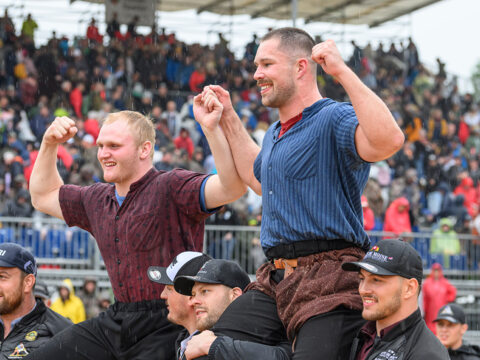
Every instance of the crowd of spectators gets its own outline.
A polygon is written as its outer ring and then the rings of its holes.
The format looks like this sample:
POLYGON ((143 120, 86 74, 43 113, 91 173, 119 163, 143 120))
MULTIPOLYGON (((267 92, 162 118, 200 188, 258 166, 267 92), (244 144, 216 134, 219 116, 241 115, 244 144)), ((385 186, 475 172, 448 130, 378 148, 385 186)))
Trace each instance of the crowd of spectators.
MULTIPOLYGON (((254 139, 260 144, 269 125, 277 119, 276 111, 263 106, 253 75, 255 70, 253 60, 258 43, 256 35, 246 46, 243 58, 237 60, 221 33, 215 46, 187 44, 175 38, 175 34, 153 28, 148 35, 137 34, 135 18, 123 34, 115 17, 107 26, 107 34, 101 34, 93 18, 85 35, 70 39, 53 34, 46 45, 36 46, 34 39, 36 24, 30 15, 18 33, 6 10, 0 21, 1 46, 0 51, 0 137, 1 147, 0 180, 0 215, 5 216, 31 216, 33 212, 29 199, 28 181, 43 133, 55 116, 66 115, 76 120, 79 131, 73 140, 59 148, 58 165, 64 182, 83 185, 102 180, 102 174, 96 159, 95 143, 101 122, 109 112, 128 109, 151 115, 157 131, 154 162, 156 169, 165 170, 180 167, 202 172, 215 172, 215 165, 205 138, 192 113, 192 98, 207 84, 220 84, 230 91, 234 107, 254 139)), ((374 48, 370 43, 362 48, 352 41, 353 51, 348 63, 367 85, 377 92, 389 107, 401 128, 405 131, 406 141, 402 150, 388 160, 372 164, 371 175, 364 193, 374 217, 370 230, 389 230, 397 233, 435 227, 441 218, 450 218, 453 222, 452 229, 457 233, 479 233, 480 175, 480 112, 472 94, 460 94, 455 78, 445 73, 445 65, 438 59, 438 69, 432 71, 423 66, 414 42, 410 39, 405 43, 392 43, 386 48, 381 42, 374 48), (399 216, 403 219, 401 229, 398 222, 399 216)), ((261 220, 261 199, 249 191, 245 196, 208 220, 216 224, 259 224, 261 220)), ((318 82, 322 95, 340 101, 349 101, 343 89, 333 78, 319 70, 318 82)), ((218 251, 230 253, 229 247, 218 251)))

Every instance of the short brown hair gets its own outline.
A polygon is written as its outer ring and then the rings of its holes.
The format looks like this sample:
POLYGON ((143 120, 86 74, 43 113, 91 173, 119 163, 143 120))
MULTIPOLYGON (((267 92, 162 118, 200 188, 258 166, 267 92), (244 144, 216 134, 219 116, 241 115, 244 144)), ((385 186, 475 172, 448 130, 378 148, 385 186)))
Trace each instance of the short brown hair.
POLYGON ((261 40, 261 42, 271 39, 277 38, 280 39, 280 43, 279 47, 283 50, 288 53, 292 53, 300 55, 309 59, 311 55, 315 42, 313 38, 304 30, 292 27, 285 27, 283 28, 275 29, 267 33, 261 40))
POLYGON ((135 139, 138 146, 139 146, 148 140, 152 145, 152 149, 150 155, 153 159, 155 140, 155 129, 152 121, 149 117, 145 116, 138 112, 125 110, 126 111, 122 111, 111 113, 107 116, 102 125, 112 123, 118 120, 125 120, 129 126, 135 139))

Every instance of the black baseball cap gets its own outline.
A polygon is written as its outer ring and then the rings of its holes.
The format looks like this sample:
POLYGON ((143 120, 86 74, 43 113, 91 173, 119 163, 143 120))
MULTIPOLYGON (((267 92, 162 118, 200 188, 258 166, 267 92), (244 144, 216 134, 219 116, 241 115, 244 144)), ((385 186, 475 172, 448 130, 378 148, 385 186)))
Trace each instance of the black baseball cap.
POLYGON ((462 308, 458 305, 454 303, 449 303, 441 308, 438 313, 437 318, 433 321, 435 322, 441 320, 446 320, 452 323, 464 324, 466 323, 466 319, 465 314, 462 308))
POLYGON ((50 295, 47 284, 43 281, 39 279, 37 279, 35 285, 34 292, 34 296, 42 299, 48 300, 50 297, 50 295))
POLYGON ((212 259, 211 257, 200 252, 186 251, 177 255, 172 261, 168 267, 150 266, 147 271, 147 275, 151 281, 166 285, 173 285, 173 282, 176 276, 181 275, 195 275, 206 262, 212 259))
POLYGON ((175 290, 179 293, 184 295, 191 296, 193 287, 196 282, 212 284, 222 284, 228 287, 233 288, 237 287, 243 290, 250 282, 250 279, 247 273, 236 263, 232 261, 219 259, 213 259, 204 264, 195 276, 177 276, 174 282, 175 290))
POLYGON ((415 249, 408 243, 400 239, 389 239, 380 241, 368 251, 362 261, 358 262, 349 262, 342 265, 343 270, 348 271, 359 271, 361 268, 371 273, 379 275, 397 275, 408 279, 415 278, 421 284, 423 276, 423 266, 421 257, 415 249))
POLYGON ((4 243, 0 245, 0 267, 16 267, 28 274, 33 274, 35 277, 37 273, 37 267, 36 262, 33 255, 26 249, 19 245, 14 243, 4 243))

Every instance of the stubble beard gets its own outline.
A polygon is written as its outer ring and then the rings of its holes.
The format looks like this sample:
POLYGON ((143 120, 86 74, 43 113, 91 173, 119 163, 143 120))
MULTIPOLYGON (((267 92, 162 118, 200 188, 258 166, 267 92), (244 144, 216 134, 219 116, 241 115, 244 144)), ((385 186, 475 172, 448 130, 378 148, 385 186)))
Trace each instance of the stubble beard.
POLYGON ((23 301, 23 298, 21 289, 17 289, 19 290, 17 291, 10 296, 6 298, 4 293, 3 295, 3 299, 0 303, 0 315, 7 315, 12 313, 17 309, 19 308, 23 301))

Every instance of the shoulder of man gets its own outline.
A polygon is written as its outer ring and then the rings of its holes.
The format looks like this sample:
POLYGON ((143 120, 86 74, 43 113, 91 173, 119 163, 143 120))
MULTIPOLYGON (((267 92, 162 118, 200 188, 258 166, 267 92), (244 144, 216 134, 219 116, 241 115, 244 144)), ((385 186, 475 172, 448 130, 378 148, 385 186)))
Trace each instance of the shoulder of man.
POLYGON ((62 316, 49 308, 46 308, 43 316, 45 324, 52 334, 55 334, 72 325, 73 324, 71 320, 62 316))
POLYGON ((474 359, 480 359, 480 346, 476 345, 470 344, 467 342, 463 342, 462 346, 459 348, 455 350, 449 350, 449 354, 454 355, 458 354, 462 354, 462 355, 461 359, 473 360, 474 359))

